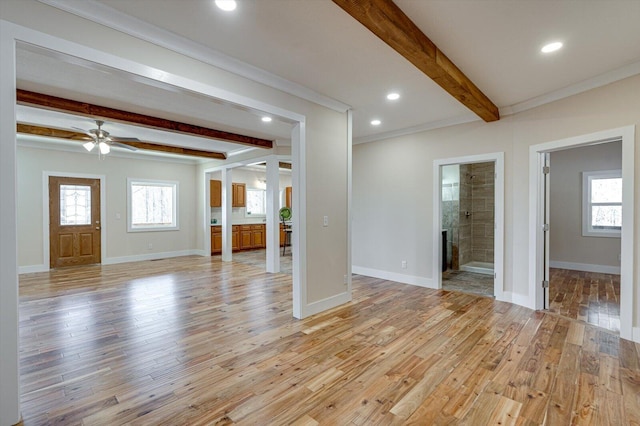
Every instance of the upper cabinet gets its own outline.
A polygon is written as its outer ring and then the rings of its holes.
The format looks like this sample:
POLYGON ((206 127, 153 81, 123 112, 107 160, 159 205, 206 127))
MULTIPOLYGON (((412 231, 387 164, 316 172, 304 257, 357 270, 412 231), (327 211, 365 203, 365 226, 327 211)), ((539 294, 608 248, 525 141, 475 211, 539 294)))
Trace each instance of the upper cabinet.
POLYGON ((285 206, 291 209, 292 207, 292 188, 293 187, 289 186, 285 188, 285 206))
POLYGON ((232 183, 232 190, 233 196, 232 203, 232 207, 246 207, 246 184, 242 183, 232 183))
MULTIPOLYGON (((232 183, 232 207, 246 207, 246 184, 242 183, 232 183)), ((218 180, 210 180, 210 207, 222 207, 222 182, 218 180)))
POLYGON ((210 207, 222 207, 221 181, 217 180, 210 180, 210 207))

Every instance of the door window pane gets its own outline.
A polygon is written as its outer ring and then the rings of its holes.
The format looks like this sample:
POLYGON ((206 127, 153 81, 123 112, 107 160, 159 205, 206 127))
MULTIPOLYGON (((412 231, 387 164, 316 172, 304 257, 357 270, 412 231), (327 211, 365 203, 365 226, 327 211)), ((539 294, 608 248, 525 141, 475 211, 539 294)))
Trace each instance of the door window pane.
POLYGON ((60 185, 60 225, 91 225, 91 187, 82 185, 60 185))

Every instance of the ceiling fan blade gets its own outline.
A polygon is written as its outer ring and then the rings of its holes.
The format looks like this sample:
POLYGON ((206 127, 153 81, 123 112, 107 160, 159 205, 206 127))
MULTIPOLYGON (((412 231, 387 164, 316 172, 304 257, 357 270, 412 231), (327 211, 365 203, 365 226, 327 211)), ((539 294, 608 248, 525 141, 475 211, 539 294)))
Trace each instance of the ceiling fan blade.
POLYGON ((110 145, 112 146, 124 148, 133 151, 137 151, 137 148, 126 144, 127 143, 111 142, 110 145))
POLYGON ((122 143, 131 142, 140 142, 140 139, 136 138, 117 137, 115 137, 111 136, 109 139, 115 142, 124 142, 122 143))
POLYGON ((88 135, 92 137, 95 135, 91 134, 89 130, 82 129, 74 126, 71 126, 72 129, 80 131, 83 133, 88 135))

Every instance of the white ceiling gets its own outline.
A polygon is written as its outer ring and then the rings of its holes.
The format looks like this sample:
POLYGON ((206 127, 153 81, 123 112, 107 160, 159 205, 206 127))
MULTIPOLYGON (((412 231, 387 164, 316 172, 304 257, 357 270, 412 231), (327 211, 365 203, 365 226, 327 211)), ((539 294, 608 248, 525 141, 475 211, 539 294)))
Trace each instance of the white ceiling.
MULTIPOLYGON (((92 20, 103 14, 101 22, 125 31, 127 25, 139 33, 154 27, 170 32, 162 32, 165 45, 173 39, 183 43, 187 41, 193 49, 212 49, 352 107, 354 114, 354 139, 361 142, 409 131, 479 119, 330 0, 238 0, 238 8, 230 14, 217 9, 211 0, 92 0, 80 2, 40 0, 55 6, 65 2, 65 9, 93 7, 92 20), (401 93, 401 100, 388 102, 384 95, 392 90, 401 93), (381 126, 372 127, 369 123, 374 117, 382 120, 381 126), (141 20, 155 27, 134 25, 141 20)), ((558 93, 573 93, 571 87, 589 88, 640 71, 640 0, 558 0, 552 1, 520 0, 396 0, 397 4, 445 54, 501 109, 502 114, 557 98, 558 93), (556 39, 566 45, 561 51, 548 55, 540 53, 540 46, 556 39)), ((105 76, 94 69, 64 62, 26 51, 18 73, 22 85, 48 93, 75 88, 74 96, 110 106, 207 126, 279 140, 280 144, 287 143, 289 128, 287 123, 273 122, 266 128, 255 113, 236 110, 183 94, 172 92, 121 76, 105 76), (41 60, 54 60, 61 65, 58 73, 53 63, 43 69, 41 60), (70 74, 86 84, 78 86, 69 81, 70 74), (95 85, 97 71, 101 84, 95 85), (134 101, 130 93, 137 93, 134 101)))

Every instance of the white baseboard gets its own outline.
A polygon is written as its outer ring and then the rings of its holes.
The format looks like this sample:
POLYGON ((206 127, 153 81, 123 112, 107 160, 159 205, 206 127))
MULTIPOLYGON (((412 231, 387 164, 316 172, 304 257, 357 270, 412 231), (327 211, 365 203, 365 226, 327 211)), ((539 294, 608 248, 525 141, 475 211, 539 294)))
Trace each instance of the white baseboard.
POLYGON ((352 268, 352 273, 355 274, 378 278, 401 283, 434 289, 437 289, 433 279, 418 276, 403 274, 387 271, 357 266, 353 265, 352 268))
POLYGON ((18 273, 21 274, 31 273, 44 272, 48 271, 50 269, 48 265, 42 264, 38 265, 36 265, 20 266, 18 269, 18 273))
POLYGON ((521 306, 531 309, 535 309, 535 301, 530 298, 528 294, 524 294, 509 292, 504 292, 502 300, 508 302, 521 306))
POLYGON ((200 255, 201 250, 193 249, 191 250, 185 250, 168 252, 164 252, 144 254, 127 256, 106 258, 102 260, 102 264, 105 265, 133 262, 140 261, 161 259, 184 256, 193 255, 200 255))
POLYGON ((352 300, 351 293, 345 292, 319 301, 308 304, 303 307, 303 318, 325 311, 344 304, 349 302, 352 300))
POLYGON ((599 265, 591 264, 586 264, 570 262, 555 261, 551 260, 550 263, 550 268, 555 268, 573 270, 598 273, 615 274, 619 275, 621 272, 620 266, 599 265))

